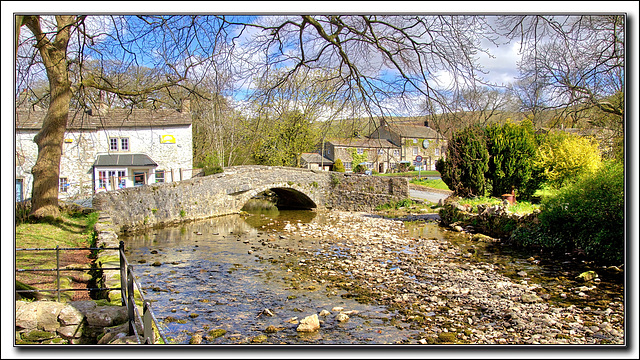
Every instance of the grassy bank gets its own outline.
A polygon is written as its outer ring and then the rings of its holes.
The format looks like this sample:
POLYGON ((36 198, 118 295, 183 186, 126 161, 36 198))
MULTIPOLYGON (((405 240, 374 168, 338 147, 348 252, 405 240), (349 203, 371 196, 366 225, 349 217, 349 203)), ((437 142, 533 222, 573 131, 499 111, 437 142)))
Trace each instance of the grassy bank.
POLYGON ((418 172, 419 171, 414 171, 398 173, 374 174, 376 175, 374 176, 391 176, 412 177, 416 177, 420 174, 420 177, 440 177, 440 173, 438 171, 432 170, 425 170, 418 172))
MULTIPOLYGON (((48 249, 58 247, 63 248, 92 247, 94 242, 93 227, 98 218, 98 213, 84 214, 80 212, 63 212, 60 218, 34 222, 30 221, 22 222, 15 226, 15 249, 48 249)), ((17 269, 53 269, 57 266, 56 252, 51 250, 38 250, 34 251, 15 251, 15 265, 17 269)), ((24 272, 16 273, 16 280, 39 289, 55 287, 56 271, 46 272, 24 272)), ((89 262, 90 251, 69 250, 71 251, 61 251, 59 262, 60 267, 78 263, 83 264, 89 262)))

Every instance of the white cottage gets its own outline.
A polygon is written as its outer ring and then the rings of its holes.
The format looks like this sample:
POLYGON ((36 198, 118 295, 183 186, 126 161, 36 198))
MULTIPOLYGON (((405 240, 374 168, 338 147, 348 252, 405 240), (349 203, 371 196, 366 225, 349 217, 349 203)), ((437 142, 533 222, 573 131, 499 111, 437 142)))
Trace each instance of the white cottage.
MULTIPOLYGON (((91 198, 96 192, 160 182, 188 179, 192 176, 192 123, 188 100, 184 100, 181 110, 161 109, 156 110, 138 109, 112 109, 100 108, 87 111, 71 111, 69 117, 63 145, 60 171, 59 198, 72 201, 85 201, 91 198)), ((37 157, 37 146, 33 140, 42 125, 46 110, 40 109, 17 107, 16 112, 16 131, 15 135, 16 165, 16 199, 20 201, 30 197, 33 178, 31 172, 37 157)))

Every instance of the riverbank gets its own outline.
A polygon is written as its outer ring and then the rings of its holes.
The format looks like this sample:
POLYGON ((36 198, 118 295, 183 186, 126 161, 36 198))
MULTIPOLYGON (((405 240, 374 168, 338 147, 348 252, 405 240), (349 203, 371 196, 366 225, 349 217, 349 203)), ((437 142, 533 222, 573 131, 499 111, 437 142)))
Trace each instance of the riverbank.
MULTIPOLYGON (((500 265, 476 260, 472 251, 463 252, 449 241, 430 236, 411 236, 402 221, 384 219, 364 213, 331 212, 325 223, 299 224, 288 229, 304 237, 312 237, 318 241, 316 249, 303 251, 299 256, 306 256, 303 269, 311 279, 331 282, 336 289, 347 291, 345 296, 384 305, 402 314, 400 321, 407 322, 421 333, 405 342, 422 344, 445 343, 480 344, 624 344, 624 311, 622 294, 611 299, 599 300, 588 306, 554 302, 553 299, 588 298, 598 289, 599 279, 585 283, 571 280, 554 288, 537 284, 522 270, 516 280, 500 273, 500 265), (337 252, 345 256, 334 257, 337 252)), ((491 237, 480 240, 492 242, 491 237)))

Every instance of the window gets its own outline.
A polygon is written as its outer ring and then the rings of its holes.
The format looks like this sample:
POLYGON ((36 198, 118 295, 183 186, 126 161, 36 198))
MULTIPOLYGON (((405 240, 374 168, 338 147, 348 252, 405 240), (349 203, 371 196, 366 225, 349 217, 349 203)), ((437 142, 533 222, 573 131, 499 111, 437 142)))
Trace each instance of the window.
POLYGON ((68 178, 59 178, 59 192, 62 193, 66 193, 68 189, 69 184, 68 182, 68 178))
POLYGON ((116 173, 118 173, 118 188, 125 188, 126 186, 126 171, 122 170, 120 170, 116 173))
POLYGON ((439 148, 435 148, 435 156, 439 156, 440 154, 440 150, 439 148))
POLYGON ((416 155, 418 155, 418 147, 413 147, 413 153, 414 157, 416 155))
POLYGON ((400 156, 400 150, 398 149, 394 149, 393 152, 393 156, 400 156))
POLYGON ((384 149, 378 149, 378 155, 383 155, 384 153, 384 149))
POLYGON ((127 138, 121 138, 120 141, 121 144, 120 151, 129 151, 129 139, 127 138))
POLYGON ((109 147, 110 151, 118 151, 118 138, 109 138, 109 147))
POLYGON ((155 175, 156 184, 157 183, 164 183, 165 181, 165 171, 163 170, 156 170, 155 175))
POLYGON ((106 189, 107 180, 107 176, 106 171, 98 171, 98 188, 105 189, 106 189))
POLYGON ((125 137, 117 138, 119 137, 112 137, 110 138, 109 139, 109 150, 112 151, 128 151, 130 150, 129 143, 129 138, 125 137))
POLYGON ((357 154, 362 155, 364 153, 364 149, 360 148, 357 148, 357 154))
POLYGON ((350 162, 344 162, 345 170, 351 170, 352 166, 351 167, 352 163, 350 162))

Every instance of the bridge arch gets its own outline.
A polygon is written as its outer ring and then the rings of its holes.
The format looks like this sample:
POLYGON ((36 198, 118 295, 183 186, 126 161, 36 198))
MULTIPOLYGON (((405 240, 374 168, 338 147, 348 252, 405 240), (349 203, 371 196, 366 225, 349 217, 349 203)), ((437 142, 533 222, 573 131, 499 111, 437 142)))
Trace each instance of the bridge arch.
POLYGON ((315 200, 311 197, 316 197, 309 193, 308 189, 302 189, 299 187, 290 185, 286 186, 282 184, 270 184, 255 188, 247 192, 239 203, 241 208, 251 199, 268 190, 274 192, 277 196, 277 201, 275 204, 278 209, 285 210, 310 210, 318 208, 317 199, 315 200))

